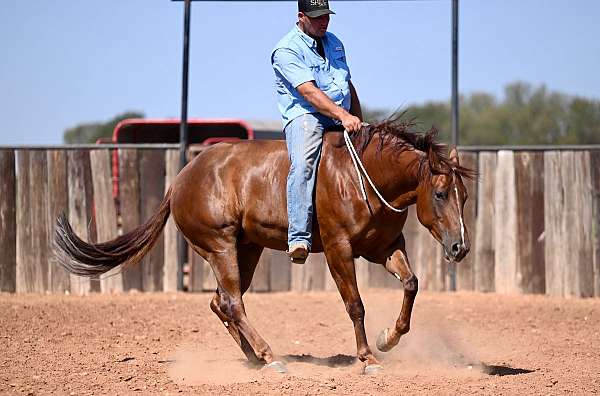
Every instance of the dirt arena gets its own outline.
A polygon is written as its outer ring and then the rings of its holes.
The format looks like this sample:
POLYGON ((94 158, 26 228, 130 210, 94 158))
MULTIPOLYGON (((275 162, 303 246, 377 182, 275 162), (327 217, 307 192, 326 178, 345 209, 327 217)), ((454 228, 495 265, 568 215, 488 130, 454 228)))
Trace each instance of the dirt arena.
MULTIPOLYGON (((415 307, 411 332, 401 339, 399 346, 388 354, 378 353, 386 371, 375 376, 361 375, 362 364, 354 359, 355 342, 353 329, 337 292, 250 294, 245 299, 249 318, 281 359, 286 361, 290 373, 283 375, 247 367, 241 353, 222 325, 208 308, 210 294, 145 294, 73 296, 0 294, 0 393, 5 394, 296 394, 308 395, 325 394, 393 395, 422 393, 441 394, 587 394, 600 392, 600 300, 557 299, 539 296, 504 296, 463 293, 451 294, 419 293, 415 307)), ((367 329, 373 349, 379 329, 394 324, 402 298, 401 291, 365 290, 363 296, 367 312, 367 329)))

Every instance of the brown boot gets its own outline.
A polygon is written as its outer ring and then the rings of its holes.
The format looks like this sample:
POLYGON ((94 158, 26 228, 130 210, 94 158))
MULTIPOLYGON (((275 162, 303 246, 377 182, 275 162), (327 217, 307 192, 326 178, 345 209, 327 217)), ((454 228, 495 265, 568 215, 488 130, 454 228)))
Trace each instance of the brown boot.
POLYGON ((289 247, 288 254, 292 262, 298 264, 304 264, 307 258, 309 253, 307 244, 302 242, 292 243, 289 247))

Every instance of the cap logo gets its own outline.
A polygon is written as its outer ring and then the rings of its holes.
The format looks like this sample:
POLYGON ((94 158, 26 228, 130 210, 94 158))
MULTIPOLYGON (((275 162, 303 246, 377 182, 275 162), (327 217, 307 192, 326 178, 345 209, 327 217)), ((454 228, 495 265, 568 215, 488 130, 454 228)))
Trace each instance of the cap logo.
POLYGON ((313 6, 324 7, 328 7, 328 0, 310 0, 310 5, 313 6))

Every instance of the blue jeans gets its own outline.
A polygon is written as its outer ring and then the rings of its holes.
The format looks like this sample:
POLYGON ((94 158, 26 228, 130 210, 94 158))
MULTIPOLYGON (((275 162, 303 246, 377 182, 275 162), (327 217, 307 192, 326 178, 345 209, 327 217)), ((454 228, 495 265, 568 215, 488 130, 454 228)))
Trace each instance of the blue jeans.
POLYGON ((312 221, 314 210, 314 194, 317 171, 321 153, 323 133, 326 128, 335 125, 333 120, 318 113, 301 115, 289 122, 284 129, 285 133, 289 159, 291 164, 287 180, 288 237, 288 245, 300 242, 306 243, 310 249, 312 241, 312 221))

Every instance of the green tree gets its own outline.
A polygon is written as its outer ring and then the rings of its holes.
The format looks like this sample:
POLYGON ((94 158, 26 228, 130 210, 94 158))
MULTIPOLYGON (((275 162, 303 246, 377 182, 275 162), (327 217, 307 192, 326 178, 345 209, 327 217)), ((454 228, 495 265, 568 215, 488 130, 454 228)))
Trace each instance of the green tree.
POLYGON ((111 138, 115 127, 122 120, 130 118, 144 118, 144 113, 133 111, 129 111, 118 115, 105 122, 92 122, 82 123, 74 127, 65 130, 63 137, 64 142, 68 144, 73 144, 94 143, 101 138, 111 138))
MULTIPOLYGON (((460 97, 460 143, 466 145, 589 144, 600 144, 600 100, 575 97, 558 92, 550 92, 544 84, 536 87, 522 81, 506 85, 503 97, 500 101, 488 93, 478 92, 460 97)), ((440 140, 450 142, 450 102, 432 101, 423 104, 413 105, 407 108, 406 117, 417 119, 419 130, 426 130, 434 125, 440 132, 440 140)), ((365 114, 377 114, 382 120, 390 111, 366 109, 365 114)))

